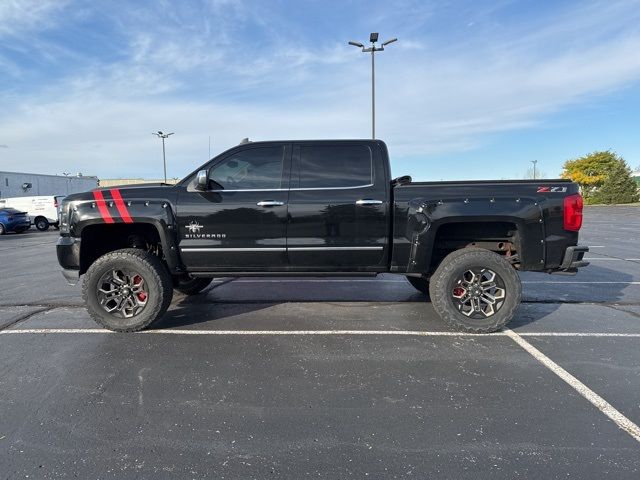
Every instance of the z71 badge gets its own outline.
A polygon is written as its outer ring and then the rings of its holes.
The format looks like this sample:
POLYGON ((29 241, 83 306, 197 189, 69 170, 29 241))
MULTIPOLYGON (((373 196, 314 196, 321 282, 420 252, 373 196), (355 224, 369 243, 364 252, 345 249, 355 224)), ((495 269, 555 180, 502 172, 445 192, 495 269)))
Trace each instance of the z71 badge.
POLYGON ((541 186, 537 188, 537 193, 562 193, 567 191, 567 187, 563 186, 541 186))

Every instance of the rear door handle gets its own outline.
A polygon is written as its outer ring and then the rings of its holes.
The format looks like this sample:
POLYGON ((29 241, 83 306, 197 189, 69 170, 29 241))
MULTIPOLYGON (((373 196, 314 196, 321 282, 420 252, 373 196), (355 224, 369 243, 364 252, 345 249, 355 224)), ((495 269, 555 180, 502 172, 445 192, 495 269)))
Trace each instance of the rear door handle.
POLYGON ((356 201, 356 205, 379 205, 383 203, 383 201, 382 200, 368 199, 361 199, 356 201))
POLYGON ((285 204, 284 202, 271 200, 265 200, 257 202, 257 206, 265 207, 282 206, 285 204))

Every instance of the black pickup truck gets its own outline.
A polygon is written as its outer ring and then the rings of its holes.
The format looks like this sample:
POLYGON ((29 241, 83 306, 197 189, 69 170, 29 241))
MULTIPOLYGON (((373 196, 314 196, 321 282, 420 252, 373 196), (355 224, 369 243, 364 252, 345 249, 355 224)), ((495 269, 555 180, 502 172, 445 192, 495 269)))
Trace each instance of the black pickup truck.
POLYGON ((102 326, 117 331, 138 331, 165 314, 175 289, 185 294, 197 294, 215 277, 254 276, 357 276, 390 273, 404 275, 415 288, 428 295, 441 318, 456 329, 478 333, 498 330, 513 317, 521 299, 521 286, 517 270, 572 274, 588 263, 582 259, 588 247, 578 246, 578 234, 582 221, 582 201, 575 183, 564 180, 413 182, 409 176, 391 179, 386 143, 378 140, 328 140, 320 141, 279 141, 243 143, 217 156, 173 186, 161 184, 103 189, 67 196, 62 206, 57 254, 65 276, 72 284, 84 273, 83 296, 89 313, 102 326))

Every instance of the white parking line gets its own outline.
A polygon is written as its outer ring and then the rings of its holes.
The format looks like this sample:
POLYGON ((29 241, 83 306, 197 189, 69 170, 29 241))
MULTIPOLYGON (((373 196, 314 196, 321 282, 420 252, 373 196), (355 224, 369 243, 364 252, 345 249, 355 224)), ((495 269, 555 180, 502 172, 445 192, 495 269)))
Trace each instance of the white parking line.
POLYGON ((634 423, 596 393, 575 377, 528 342, 520 335, 511 330, 504 332, 515 342, 542 364, 554 373, 574 389, 582 396, 596 407, 623 430, 633 437, 636 441, 640 442, 640 427, 634 423))
POLYGON ((620 258, 600 257, 584 257, 584 260, 591 261, 640 261, 640 258, 620 258))
MULTIPOLYGON (((640 333, 620 333, 598 332, 517 332, 519 336, 538 337, 592 337, 600 338, 613 337, 617 337, 640 338, 640 333)), ((504 332, 499 332, 506 335, 510 334, 506 331, 504 332)))
MULTIPOLYGON (((409 286, 408 282, 402 279, 397 280, 379 279, 320 279, 310 278, 288 279, 247 279, 236 280, 232 283, 299 283, 303 282, 312 283, 353 283, 357 282, 370 283, 390 283, 401 284, 409 286)), ((640 281, 589 281, 554 280, 550 281, 522 281, 523 284, 610 284, 633 285, 640 285, 640 281)))
POLYGON ((622 281, 574 281, 568 280, 566 281, 522 281, 523 284, 610 284, 633 285, 640 285, 640 281, 632 281, 628 282, 622 281))
MULTIPOLYGON (((387 335, 394 336, 424 336, 443 337, 476 336, 486 338, 512 336, 508 331, 502 331, 489 334, 483 334, 448 331, 423 331, 401 330, 198 330, 176 329, 156 329, 142 331, 135 334, 186 335, 213 335, 217 336, 248 335, 270 335, 311 336, 315 335, 358 336, 383 336, 387 335)), ((17 329, 0 331, 0 335, 37 334, 106 334, 116 333, 106 329, 96 328, 91 329, 71 328, 66 329, 60 328, 44 328, 42 329, 17 329)), ((640 338, 640 333, 577 332, 520 332, 520 336, 595 337, 617 337, 640 338)))

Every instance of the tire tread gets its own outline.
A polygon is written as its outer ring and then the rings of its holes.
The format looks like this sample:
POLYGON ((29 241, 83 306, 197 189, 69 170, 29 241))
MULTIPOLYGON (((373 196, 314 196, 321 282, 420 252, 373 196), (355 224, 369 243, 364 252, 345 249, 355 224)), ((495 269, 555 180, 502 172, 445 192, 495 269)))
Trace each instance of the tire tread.
POLYGON ((455 330, 471 333, 490 333, 501 329, 512 319, 520 303, 521 293, 521 283, 516 271, 503 257, 488 250, 474 247, 469 247, 451 252, 440 264, 431 278, 430 285, 430 295, 433 307, 444 322, 455 330), (505 303, 498 313, 494 314, 493 322, 483 325, 470 325, 458 317, 459 313, 450 307, 447 297, 449 293, 446 285, 450 275, 464 261, 466 257, 483 257, 481 262, 489 268, 504 270, 507 265, 508 278, 503 278, 509 289, 513 289, 516 301, 505 303))
POLYGON ((147 327, 162 316, 166 311, 171 303, 173 292, 172 283, 172 279, 167 269, 161 260, 157 257, 143 250, 131 248, 127 248, 110 252, 100 257, 90 266, 85 275, 82 290, 82 296, 89 314, 94 321, 105 328, 116 331, 126 333, 138 331, 147 327), (104 319, 100 312, 95 311, 90 305, 88 301, 88 285, 91 279, 104 264, 114 260, 135 261, 139 261, 146 265, 153 273, 154 279, 160 287, 162 301, 148 306, 152 308, 152 313, 144 323, 124 328, 115 328, 104 321, 104 319))

